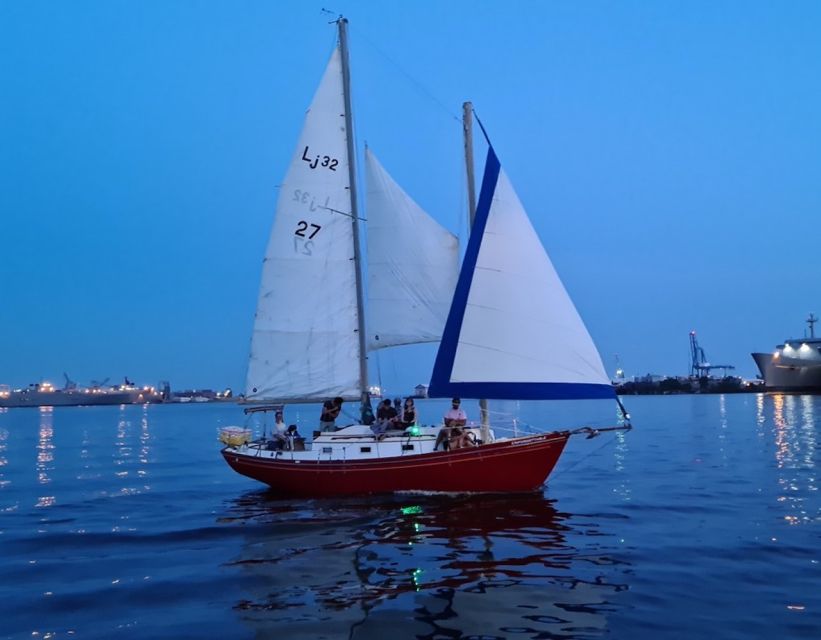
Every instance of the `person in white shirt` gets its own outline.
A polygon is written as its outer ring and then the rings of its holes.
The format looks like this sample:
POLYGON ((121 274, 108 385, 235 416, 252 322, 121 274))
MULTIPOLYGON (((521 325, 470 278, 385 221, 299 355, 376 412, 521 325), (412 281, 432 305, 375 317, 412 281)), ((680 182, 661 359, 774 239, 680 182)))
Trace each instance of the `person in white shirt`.
POLYGON ((460 407, 460 398, 452 398, 452 407, 444 414, 444 423, 445 427, 454 427, 465 426, 467 422, 467 418, 465 412, 460 407))
POLYGON ((283 411, 277 410, 275 413, 275 421, 276 435, 279 436, 284 437, 287 427, 284 421, 283 411))
POLYGON ((437 450, 441 444, 444 450, 449 450, 451 437, 461 435, 462 429, 467 423, 467 417, 465 412, 460 407, 460 398, 452 398, 452 407, 444 414, 444 426, 440 429, 434 449, 437 450))
POLYGON ((279 409, 275 411, 275 417, 274 428, 271 434, 271 438, 268 445, 268 450, 278 450, 284 448, 286 445, 286 431, 287 427, 284 421, 283 411, 279 409))

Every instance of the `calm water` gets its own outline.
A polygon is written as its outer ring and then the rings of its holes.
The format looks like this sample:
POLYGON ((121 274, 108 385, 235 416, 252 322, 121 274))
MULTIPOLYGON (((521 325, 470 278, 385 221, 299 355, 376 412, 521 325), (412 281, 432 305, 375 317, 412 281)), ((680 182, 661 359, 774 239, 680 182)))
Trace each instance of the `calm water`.
MULTIPOLYGON (((730 638, 821 638, 821 498, 818 491, 821 397, 736 395, 627 398, 636 426, 632 433, 573 439, 543 493, 506 497, 395 496, 331 501, 274 501, 260 485, 232 473, 217 454, 216 426, 243 422, 239 408, 228 405, 14 409, 0 413, 0 638, 173 638, 193 636, 235 638, 730 638)), ((556 426, 578 425, 585 416, 602 425, 612 420, 609 403, 562 405, 558 408, 518 407, 526 420, 564 420, 556 426)), ((424 403, 422 417, 439 416, 442 404, 424 403)))

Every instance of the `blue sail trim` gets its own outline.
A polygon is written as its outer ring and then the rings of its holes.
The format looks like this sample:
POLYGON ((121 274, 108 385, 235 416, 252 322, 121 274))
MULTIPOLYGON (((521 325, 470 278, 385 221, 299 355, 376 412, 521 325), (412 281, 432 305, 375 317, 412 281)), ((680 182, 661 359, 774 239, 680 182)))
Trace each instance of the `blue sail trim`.
POLYGON ((613 399, 617 396, 614 387, 608 384, 581 383, 495 382, 448 382, 446 386, 440 389, 435 389, 432 383, 428 393, 428 397, 485 398, 503 400, 552 400, 613 399))
POLYGON ((608 384, 545 382, 452 382, 451 377, 465 312, 475 269, 501 168, 500 163, 492 147, 489 147, 479 200, 462 267, 436 359, 428 391, 428 397, 452 397, 535 400, 570 399, 612 399, 616 395, 613 387, 608 384))
POLYGON ((428 392, 429 397, 444 397, 455 395, 450 389, 452 385, 450 379, 474 272, 501 167, 493 148, 489 145, 479 200, 465 255, 451 306, 434 366, 428 392))

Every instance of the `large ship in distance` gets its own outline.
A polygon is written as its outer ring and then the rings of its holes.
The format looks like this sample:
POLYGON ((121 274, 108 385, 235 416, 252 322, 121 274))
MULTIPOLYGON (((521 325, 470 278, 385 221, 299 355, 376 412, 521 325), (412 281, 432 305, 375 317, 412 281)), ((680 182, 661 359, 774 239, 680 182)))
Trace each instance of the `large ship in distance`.
POLYGON ((93 383, 88 387, 80 387, 65 374, 66 383, 63 388, 57 388, 49 382, 34 383, 23 389, 12 389, 7 385, 0 385, 0 408, 55 406, 116 405, 154 403, 163 402, 163 392, 149 386, 137 387, 126 377, 123 384, 106 386, 109 379, 93 383))
POLYGON ((821 393, 821 338, 815 338, 814 326, 818 319, 813 313, 805 320, 809 327, 809 337, 787 339, 771 353, 751 353, 760 371, 767 390, 816 393, 821 393))

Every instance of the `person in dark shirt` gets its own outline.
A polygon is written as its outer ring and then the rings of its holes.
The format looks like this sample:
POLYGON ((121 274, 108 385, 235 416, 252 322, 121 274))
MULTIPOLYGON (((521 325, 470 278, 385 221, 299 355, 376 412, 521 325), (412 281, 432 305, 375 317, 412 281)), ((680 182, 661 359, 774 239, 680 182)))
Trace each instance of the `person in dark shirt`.
POLYGON ((406 398, 402 418, 402 423, 406 428, 418 424, 418 419, 413 398, 406 398))
POLYGON ((285 433, 285 442, 284 449, 292 451, 304 451, 305 448, 304 443, 304 439, 299 433, 296 425, 292 424, 287 429, 285 433))
POLYGON ((337 397, 332 400, 328 400, 324 402, 320 420, 320 431, 324 432, 329 431, 334 431, 336 428, 335 422, 341 411, 343 400, 341 397, 337 397))
POLYGON ((379 435, 384 434, 388 429, 392 428, 397 418, 397 411, 391 404, 390 399, 385 399, 379 406, 377 410, 376 423, 372 426, 372 430, 379 435))

